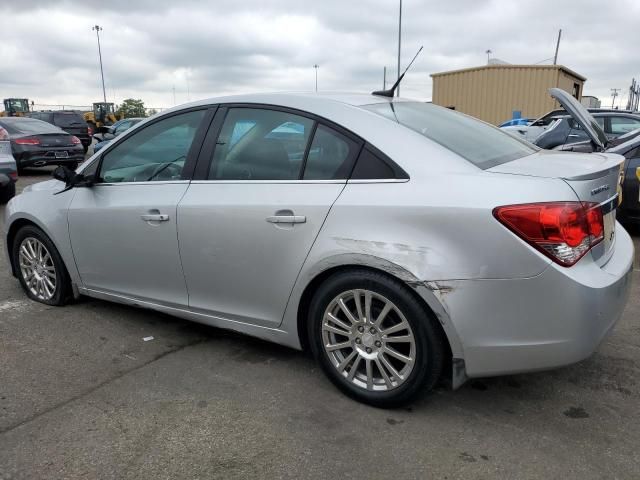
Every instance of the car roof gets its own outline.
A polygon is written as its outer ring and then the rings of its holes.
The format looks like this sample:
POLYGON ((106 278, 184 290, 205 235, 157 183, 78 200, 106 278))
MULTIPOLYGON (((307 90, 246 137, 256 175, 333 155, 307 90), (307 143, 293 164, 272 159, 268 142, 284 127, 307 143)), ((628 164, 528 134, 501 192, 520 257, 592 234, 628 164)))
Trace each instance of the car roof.
POLYGON ((406 98, 376 96, 371 94, 332 92, 328 93, 302 92, 285 92, 283 93, 267 93, 249 94, 215 97, 196 101, 170 108, 140 122, 135 128, 142 128, 145 123, 194 108, 214 105, 239 104, 270 106, 293 109, 335 122, 343 128, 364 139, 385 154, 391 157, 405 169, 409 163, 418 163, 413 168, 413 172, 422 171, 431 173, 439 168, 449 171, 477 172, 477 167, 454 152, 399 123, 390 120, 384 116, 360 107, 367 105, 412 102, 428 103, 406 98), (430 163, 419 161, 410 156, 407 158, 407 152, 413 149, 421 151, 429 157, 429 152, 433 152, 430 163))
POLYGON ((342 92, 324 92, 320 93, 312 92, 274 92, 270 93, 261 93, 236 95, 216 97, 205 99, 176 107, 180 109, 190 106, 197 106, 210 104, 229 103, 243 103, 270 104, 284 106, 294 103, 294 104, 307 103, 311 105, 327 102, 333 102, 340 103, 351 106, 361 106, 379 103, 384 103, 414 101, 414 100, 401 97, 386 97, 369 94, 342 92))

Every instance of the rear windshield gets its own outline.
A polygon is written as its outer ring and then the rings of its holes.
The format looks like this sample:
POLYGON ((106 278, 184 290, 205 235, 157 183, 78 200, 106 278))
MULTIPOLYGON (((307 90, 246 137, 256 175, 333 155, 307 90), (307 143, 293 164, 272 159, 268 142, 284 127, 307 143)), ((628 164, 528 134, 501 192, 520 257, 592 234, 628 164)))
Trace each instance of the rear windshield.
POLYGON ((74 127, 86 125, 86 123, 83 118, 82 115, 74 113, 54 113, 54 118, 53 123, 58 126, 63 128, 68 127, 74 127))
POLYGON ((0 123, 10 134, 35 134, 58 133, 64 133, 58 127, 43 121, 22 117, 24 118, 12 119, 3 119, 0 123))
POLYGON ((455 111, 426 103, 416 102, 395 102, 393 103, 380 103, 362 107, 407 127, 423 135, 459 155, 480 168, 485 169, 529 155, 537 151, 537 147, 516 138, 495 127, 455 111))

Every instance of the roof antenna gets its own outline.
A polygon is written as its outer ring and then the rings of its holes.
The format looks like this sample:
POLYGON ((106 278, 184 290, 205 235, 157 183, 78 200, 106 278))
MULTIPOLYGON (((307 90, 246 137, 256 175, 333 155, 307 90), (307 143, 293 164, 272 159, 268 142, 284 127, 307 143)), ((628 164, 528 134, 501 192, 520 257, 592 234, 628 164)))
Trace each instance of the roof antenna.
POLYGON ((381 90, 372 92, 373 95, 388 97, 393 97, 396 90, 405 75, 415 60, 422 50, 424 46, 421 46, 405 70, 398 78, 391 88, 386 90, 381 90))

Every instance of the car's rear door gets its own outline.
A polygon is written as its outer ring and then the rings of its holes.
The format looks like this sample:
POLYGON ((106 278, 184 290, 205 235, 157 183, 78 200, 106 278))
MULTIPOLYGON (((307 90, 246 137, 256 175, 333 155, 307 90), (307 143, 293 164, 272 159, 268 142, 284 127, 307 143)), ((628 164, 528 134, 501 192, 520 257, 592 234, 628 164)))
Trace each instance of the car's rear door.
POLYGON ((201 153, 194 179, 178 207, 178 235, 183 267, 189 294, 189 305, 192 310, 232 320, 272 327, 280 325, 289 296, 302 265, 331 207, 343 189, 360 146, 358 139, 334 126, 319 124, 315 118, 296 111, 272 107, 237 105, 220 108, 201 153))
POLYGON ((187 306, 187 292, 181 266, 177 235, 177 204, 187 190, 196 159, 213 112, 206 108, 196 108, 159 118, 107 148, 101 156, 96 183, 92 188, 77 188, 68 213, 69 232, 74 255, 83 286, 90 290, 140 299, 166 305, 187 306))

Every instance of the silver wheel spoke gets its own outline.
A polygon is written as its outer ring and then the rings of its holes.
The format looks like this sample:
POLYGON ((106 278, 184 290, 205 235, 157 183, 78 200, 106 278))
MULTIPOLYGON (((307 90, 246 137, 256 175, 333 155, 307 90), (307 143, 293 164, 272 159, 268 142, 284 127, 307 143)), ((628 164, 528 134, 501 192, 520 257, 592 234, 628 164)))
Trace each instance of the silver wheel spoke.
POLYGON ((408 323, 405 322, 401 322, 397 324, 382 331, 381 333, 386 336, 387 335, 407 329, 409 328, 408 323))
POLYGON ((351 326, 350 326, 343 322, 335 316, 333 314, 329 313, 327 317, 332 323, 342 328, 346 331, 351 331, 351 326))
POLYGON ((347 378, 352 381, 354 377, 357 372, 357 370, 362 359, 362 357, 358 355, 358 356, 354 361, 350 370, 347 378))
POLYGON ((386 303, 381 311, 378 316, 374 323, 375 328, 379 328, 381 324, 384 320, 389 312, 391 311, 393 307, 391 303, 386 303))
POLYGON ((339 335, 345 336, 349 336, 349 332, 347 331, 342 330, 327 324, 323 325, 323 330, 339 335))
POLYGON ((383 337, 386 343, 403 343, 412 342, 413 340, 413 336, 409 335, 403 335, 399 336, 383 337))
POLYGON ((375 360, 377 366, 388 388, 392 388, 392 383, 380 359, 379 355, 375 360))
POLYGON ((349 341, 339 343, 330 345, 326 345, 325 348, 327 351, 331 351, 343 349, 352 346, 350 339, 349 341))
POLYGON ((354 317, 352 313, 347 306, 342 298, 338 301, 340 308, 351 322, 354 324, 358 323, 358 320, 354 317))
POLYGON ((413 362, 411 358, 406 356, 387 346, 386 345, 383 349, 384 352, 393 357, 397 359, 406 363, 408 363, 413 362))
POLYGON ((358 318, 359 321, 363 321, 364 317, 362 310, 361 298, 360 293, 362 293, 358 290, 355 290, 353 294, 355 304, 358 318))
POLYGON ((373 390, 373 375, 372 360, 368 359, 365 359, 366 363, 367 388, 367 390, 373 390))
POLYGON ((344 371, 346 367, 355 356, 358 355, 356 350, 353 350, 348 356, 344 358, 344 359, 337 367, 338 371, 340 372, 344 371))
POLYGON ((382 354, 377 358, 379 358, 381 362, 384 366, 394 377, 402 379, 402 377, 398 371, 393 367, 383 354, 382 354))

